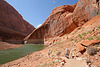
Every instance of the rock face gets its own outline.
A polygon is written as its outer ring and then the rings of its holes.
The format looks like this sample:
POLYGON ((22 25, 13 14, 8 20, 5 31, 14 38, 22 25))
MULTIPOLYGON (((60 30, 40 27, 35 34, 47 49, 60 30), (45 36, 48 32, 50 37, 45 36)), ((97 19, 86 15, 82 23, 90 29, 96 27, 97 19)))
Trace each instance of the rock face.
POLYGON ((42 25, 43 26, 41 26, 34 31, 27 37, 24 39, 27 40, 27 43, 44 43, 45 40, 45 42, 48 41, 48 38, 52 38, 56 36, 61 36, 65 34, 67 34, 71 32, 76 28, 83 25, 84 24, 88 21, 93 17, 97 15, 98 13, 99 15, 100 9, 99 11, 100 5, 99 6, 100 1, 98 0, 79 0, 77 4, 73 5, 65 5, 54 8, 50 15, 42 25))
POLYGON ((0 41, 3 41, 11 43, 22 43, 23 40, 25 36, 26 36, 30 33, 35 29, 34 26, 33 26, 23 19, 21 15, 10 5, 5 1, 4 0, 0 0, 0 41))
POLYGON ((27 37, 24 39, 27 40, 28 39, 27 43, 44 43, 44 38, 46 41, 47 38, 51 38, 56 36, 60 36, 66 33, 69 33, 77 27, 72 21, 72 15, 75 8, 76 4, 74 5, 65 5, 54 8, 50 15, 41 26, 34 31, 27 37))
POLYGON ((100 13, 100 3, 99 5, 100 1, 98 0, 79 0, 75 9, 73 13, 73 22, 77 24, 77 26, 81 26, 93 17, 100 13))

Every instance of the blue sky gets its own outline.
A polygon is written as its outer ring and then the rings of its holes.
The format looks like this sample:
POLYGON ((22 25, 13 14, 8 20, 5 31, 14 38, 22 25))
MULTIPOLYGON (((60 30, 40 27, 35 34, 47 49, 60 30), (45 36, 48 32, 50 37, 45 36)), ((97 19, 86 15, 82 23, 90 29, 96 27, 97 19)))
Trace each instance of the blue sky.
POLYGON ((6 1, 11 5, 22 15, 24 19, 34 26, 36 29, 37 27, 37 26, 43 23, 50 14, 53 9, 54 8, 58 6, 72 4, 74 4, 78 2, 78 0, 4 0, 6 1))

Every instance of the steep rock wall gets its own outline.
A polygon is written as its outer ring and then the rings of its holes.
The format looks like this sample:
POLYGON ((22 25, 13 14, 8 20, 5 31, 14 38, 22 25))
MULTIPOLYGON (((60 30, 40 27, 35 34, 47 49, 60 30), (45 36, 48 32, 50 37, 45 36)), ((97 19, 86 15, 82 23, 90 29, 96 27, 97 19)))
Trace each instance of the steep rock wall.
POLYGON ((99 5, 100 1, 98 0, 79 0, 75 9, 73 13, 73 22, 77 24, 77 26, 81 26, 88 21, 93 17, 99 14, 100 12, 100 3, 99 5))
MULTIPOLYGON (((100 3, 99 5, 100 1, 98 0, 79 0, 77 4, 73 5, 65 5, 54 8, 50 15, 42 25, 43 26, 41 26, 37 29, 30 34, 32 35, 30 35, 24 39, 27 40, 27 43, 34 43, 36 42, 32 42, 37 39, 42 39, 43 43, 44 41, 48 41, 48 38, 52 38, 57 36, 61 36, 65 34, 67 34, 71 32, 76 28, 83 25, 84 24, 88 21, 93 17, 99 14, 100 12, 100 3), (41 30, 42 28, 42 32, 41 30), (40 36, 42 37, 39 37, 40 36)), ((39 44, 38 40, 37 41, 39 44)))
POLYGON ((25 38, 26 41, 27 39, 27 43, 44 43, 44 42, 47 38, 51 38, 56 36, 60 36, 66 33, 69 33, 77 27, 76 25, 72 23, 72 15, 75 8, 76 4, 74 5, 65 5, 54 8, 50 15, 40 27, 38 28, 25 38), (70 30, 68 30, 69 27, 70 30))
POLYGON ((15 43, 13 42, 18 43, 22 43, 22 41, 26 35, 27 36, 29 34, 35 29, 34 26, 33 26, 23 19, 21 15, 9 4, 5 1, 4 0, 0 0, 0 36, 2 40, 3 41, 11 43, 15 43), (20 42, 17 42, 18 41, 20 42))

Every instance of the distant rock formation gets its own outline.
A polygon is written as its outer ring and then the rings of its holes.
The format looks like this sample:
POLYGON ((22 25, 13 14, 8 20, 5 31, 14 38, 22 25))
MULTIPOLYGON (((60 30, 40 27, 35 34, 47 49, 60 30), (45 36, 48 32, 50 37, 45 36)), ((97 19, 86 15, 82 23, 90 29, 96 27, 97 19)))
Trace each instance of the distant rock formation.
POLYGON ((52 38, 57 36, 61 36, 65 34, 67 34, 71 32, 76 28, 83 25, 84 24, 88 21, 93 17, 100 13, 100 8, 99 10, 100 6, 100 3, 99 5, 100 1, 98 0, 79 0, 77 4, 73 5, 65 5, 54 8, 50 15, 42 25, 26 37, 25 40, 27 40, 27 43, 44 43, 44 41, 48 41, 48 38, 52 38))
POLYGON ((25 36, 27 36, 29 34, 35 29, 34 26, 33 26, 23 19, 21 15, 9 4, 5 1, 4 0, 0 0, 0 41, 2 41, 12 43, 22 43, 25 36))

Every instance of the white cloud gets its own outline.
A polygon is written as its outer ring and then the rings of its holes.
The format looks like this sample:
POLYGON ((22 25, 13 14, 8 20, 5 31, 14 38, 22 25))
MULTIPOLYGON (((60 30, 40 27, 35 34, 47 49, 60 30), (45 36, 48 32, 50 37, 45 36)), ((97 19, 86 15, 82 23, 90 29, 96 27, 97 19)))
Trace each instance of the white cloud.
POLYGON ((55 3, 55 1, 52 2, 55 3))
POLYGON ((37 28, 41 26, 43 24, 39 24, 37 27, 37 28))

